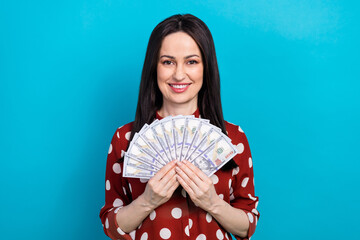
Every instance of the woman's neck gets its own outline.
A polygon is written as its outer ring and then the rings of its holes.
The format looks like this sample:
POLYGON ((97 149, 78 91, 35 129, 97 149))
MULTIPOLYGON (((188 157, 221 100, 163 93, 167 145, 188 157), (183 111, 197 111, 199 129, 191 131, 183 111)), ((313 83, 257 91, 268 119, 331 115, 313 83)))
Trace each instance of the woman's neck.
POLYGON ((166 104, 164 103, 160 110, 159 109, 158 114, 162 117, 172 116, 181 115, 192 115, 197 109, 197 105, 195 104, 166 104))

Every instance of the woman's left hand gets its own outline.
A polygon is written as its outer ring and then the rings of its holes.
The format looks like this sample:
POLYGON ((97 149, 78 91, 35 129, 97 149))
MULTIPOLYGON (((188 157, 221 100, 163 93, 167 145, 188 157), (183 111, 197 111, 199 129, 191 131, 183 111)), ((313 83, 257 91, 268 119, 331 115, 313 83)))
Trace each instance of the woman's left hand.
POLYGON ((191 163, 185 160, 178 163, 175 169, 177 174, 177 179, 178 181, 189 195, 192 201, 198 206, 204 210, 208 212, 212 212, 212 208, 214 208, 221 198, 217 194, 215 188, 211 179, 207 176, 198 168, 191 163))

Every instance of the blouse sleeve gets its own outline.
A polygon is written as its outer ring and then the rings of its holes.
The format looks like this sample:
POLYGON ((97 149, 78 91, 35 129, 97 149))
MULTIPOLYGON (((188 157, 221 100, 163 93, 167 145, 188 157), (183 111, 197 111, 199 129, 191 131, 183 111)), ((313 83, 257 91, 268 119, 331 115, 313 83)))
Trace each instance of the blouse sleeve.
POLYGON ((130 136, 126 125, 116 130, 112 140, 108 152, 106 167, 105 192, 105 204, 100 211, 100 216, 105 234, 112 239, 132 240, 135 232, 128 234, 122 231, 119 227, 116 220, 116 214, 120 208, 128 204, 132 201, 129 186, 126 180, 122 176, 122 163, 117 162, 124 154, 128 144, 127 138, 130 136))
POLYGON ((232 140, 233 144, 237 146, 239 153, 234 158, 234 160, 237 164, 239 166, 233 169, 233 178, 232 189, 230 189, 230 204, 234 207, 241 209, 247 214, 249 221, 249 227, 248 234, 247 238, 241 238, 235 235, 236 239, 248 239, 254 234, 258 219, 260 215, 257 209, 258 201, 258 197, 255 196, 254 186, 254 182, 253 163, 250 150, 248 141, 245 135, 239 126, 235 131, 234 137, 232 140))

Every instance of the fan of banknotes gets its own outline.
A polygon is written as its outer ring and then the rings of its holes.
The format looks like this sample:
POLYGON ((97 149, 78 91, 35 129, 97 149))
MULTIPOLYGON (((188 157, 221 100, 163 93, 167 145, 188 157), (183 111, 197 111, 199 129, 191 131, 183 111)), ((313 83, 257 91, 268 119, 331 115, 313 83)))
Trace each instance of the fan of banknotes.
POLYGON ((123 176, 127 177, 148 179, 155 175, 157 171, 169 162, 175 159, 180 161, 186 160, 192 163, 204 172, 208 176, 210 176, 224 165, 238 153, 237 148, 231 143, 231 139, 222 133, 221 129, 209 123, 209 120, 205 119, 196 118, 192 115, 188 116, 179 115, 174 117, 170 116, 160 120, 156 120, 149 125, 145 124, 139 132, 135 134, 125 155, 124 160, 124 165, 123 176))

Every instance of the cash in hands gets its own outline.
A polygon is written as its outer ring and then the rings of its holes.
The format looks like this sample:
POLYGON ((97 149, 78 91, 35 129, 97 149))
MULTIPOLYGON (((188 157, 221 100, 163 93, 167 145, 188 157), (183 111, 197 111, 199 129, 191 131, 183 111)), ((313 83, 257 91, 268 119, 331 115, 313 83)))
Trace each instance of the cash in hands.
POLYGON ((145 124, 139 132, 135 134, 124 157, 124 165, 123 176, 127 177, 148 179, 155 175, 157 171, 169 162, 175 159, 180 161, 186 160, 194 164, 209 177, 235 156, 238 152, 237 148, 231 143, 231 139, 226 136, 219 128, 209 123, 209 120, 205 119, 196 118, 192 115, 188 116, 179 115, 174 117, 170 116, 160 120, 156 120, 149 125, 145 124))

